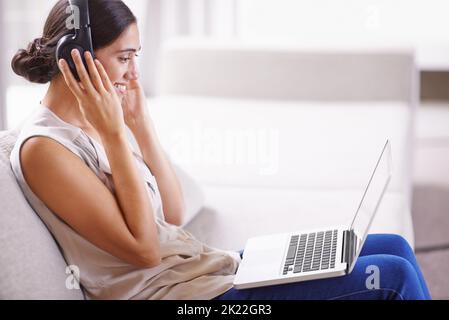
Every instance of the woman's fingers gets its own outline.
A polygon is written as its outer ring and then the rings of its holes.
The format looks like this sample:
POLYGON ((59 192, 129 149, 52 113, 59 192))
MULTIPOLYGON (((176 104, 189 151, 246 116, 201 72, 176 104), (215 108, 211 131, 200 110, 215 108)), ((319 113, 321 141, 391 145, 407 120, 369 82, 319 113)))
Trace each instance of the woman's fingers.
POLYGON ((98 92, 101 92, 105 90, 102 80, 95 64, 92 56, 90 52, 86 51, 84 55, 87 63, 91 79, 93 83, 93 84, 98 92))
POLYGON ((112 92, 116 92, 115 91, 114 87, 107 74, 103 66, 99 60, 97 59, 95 59, 95 65, 96 65, 100 76, 102 80, 104 86, 106 90, 112 93, 112 92))
POLYGON ((78 100, 80 100, 83 98, 84 94, 79 84, 73 75, 69 67, 67 62, 63 59, 59 59, 59 66, 62 73, 64 77, 66 83, 69 88, 78 100))
POLYGON ((97 92, 94 87, 90 79, 90 77, 85 67, 80 54, 78 50, 74 49, 71 53, 76 66, 76 69, 78 73, 80 80, 88 94, 94 96, 97 92))

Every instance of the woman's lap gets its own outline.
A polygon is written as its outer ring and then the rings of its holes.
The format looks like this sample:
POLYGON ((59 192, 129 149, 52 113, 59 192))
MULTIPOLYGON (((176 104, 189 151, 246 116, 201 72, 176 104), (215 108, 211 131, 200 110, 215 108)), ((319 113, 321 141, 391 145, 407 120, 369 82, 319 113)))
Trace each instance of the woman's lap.
POLYGON ((380 254, 385 254, 392 255, 404 258, 412 265, 415 270, 420 281, 421 286, 426 296, 430 297, 430 293, 421 270, 419 266, 414 253, 408 242, 402 237, 398 235, 392 234, 373 234, 368 236, 364 246, 360 255, 362 256, 380 254))
POLYGON ((410 247, 402 237, 391 235, 370 235, 367 239, 361 254, 351 274, 339 277, 265 287, 241 290, 231 289, 217 299, 230 300, 250 299, 259 300, 306 300, 311 299, 315 300, 328 299, 423 299, 430 298, 423 278, 410 247))

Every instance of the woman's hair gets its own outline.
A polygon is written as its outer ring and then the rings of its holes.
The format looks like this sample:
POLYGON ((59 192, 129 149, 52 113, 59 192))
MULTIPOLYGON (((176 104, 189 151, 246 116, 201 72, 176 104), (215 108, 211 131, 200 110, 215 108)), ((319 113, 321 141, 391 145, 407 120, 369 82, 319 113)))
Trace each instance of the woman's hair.
MULTIPOLYGON (((20 49, 13 58, 11 64, 13 71, 18 75, 34 83, 39 83, 44 84, 50 82, 54 77, 60 73, 56 60, 56 48, 59 40, 64 36, 74 32, 66 28, 66 21, 68 17, 66 10, 69 4, 68 0, 59 0, 52 9, 46 21, 43 32, 43 36, 36 39, 28 45, 26 50, 20 49)), ((116 40, 129 26, 138 21, 126 4, 119 0, 89 0, 89 7, 93 47, 94 50, 100 49, 107 46, 116 40)))

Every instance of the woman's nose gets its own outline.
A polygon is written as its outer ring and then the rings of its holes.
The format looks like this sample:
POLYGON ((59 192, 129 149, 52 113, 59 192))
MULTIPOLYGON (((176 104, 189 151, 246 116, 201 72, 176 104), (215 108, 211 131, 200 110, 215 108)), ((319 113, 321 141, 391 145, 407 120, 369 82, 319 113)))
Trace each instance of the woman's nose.
POLYGON ((127 72, 125 76, 126 79, 129 80, 137 80, 139 78, 139 74, 137 69, 135 65, 136 64, 131 64, 130 67, 127 72))
POLYGON ((131 70, 133 71, 128 71, 125 76, 126 79, 129 80, 137 80, 139 78, 139 74, 137 70, 131 70))

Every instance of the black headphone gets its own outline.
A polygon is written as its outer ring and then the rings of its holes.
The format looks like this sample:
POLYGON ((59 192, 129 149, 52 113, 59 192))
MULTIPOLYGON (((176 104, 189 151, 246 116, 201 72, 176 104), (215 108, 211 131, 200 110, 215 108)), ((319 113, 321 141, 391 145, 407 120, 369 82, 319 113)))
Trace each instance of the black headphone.
POLYGON ((76 70, 75 64, 70 53, 74 49, 78 49, 82 57, 83 62, 87 70, 87 65, 84 56, 84 51, 89 51, 95 59, 93 48, 91 30, 89 10, 88 4, 89 4, 88 0, 69 0, 69 4, 71 9, 71 14, 75 16, 75 25, 77 21, 76 15, 79 13, 79 29, 77 25, 74 26, 74 33, 62 37, 58 42, 56 50, 56 58, 58 63, 60 59, 65 59, 67 62, 75 78, 80 81, 79 75, 76 70), (80 10, 76 10, 75 6, 80 10))

